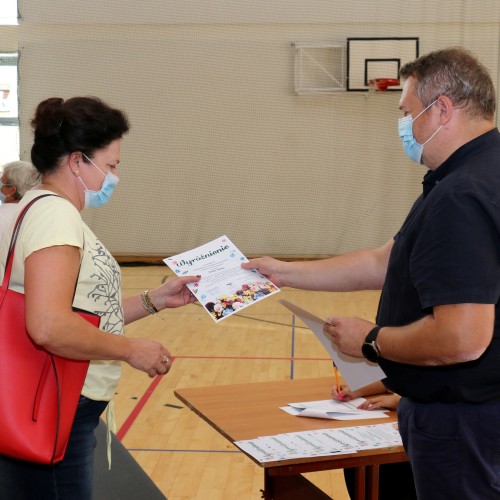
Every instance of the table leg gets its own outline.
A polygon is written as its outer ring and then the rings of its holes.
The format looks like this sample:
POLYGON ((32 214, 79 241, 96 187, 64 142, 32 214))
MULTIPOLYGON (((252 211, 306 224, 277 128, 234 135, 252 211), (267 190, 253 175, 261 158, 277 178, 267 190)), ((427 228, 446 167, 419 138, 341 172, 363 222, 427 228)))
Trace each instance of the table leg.
POLYGON ((371 500, 378 500, 379 486, 379 465, 372 465, 367 467, 367 498, 371 500))
POLYGON ((265 469, 264 480, 264 489, 262 492, 262 498, 265 500, 295 500, 302 498, 309 500, 326 500, 331 498, 307 479, 300 474, 279 476, 270 476, 265 469))
MULTIPOLYGON (((297 500, 297 498, 306 498, 309 500, 325 500, 331 498, 298 472, 293 474, 290 467, 290 474, 271 474, 268 469, 264 469, 264 490, 261 491, 263 500, 297 500)), ((358 467, 354 467, 354 496, 353 500, 378 500, 379 496, 379 465, 374 464, 358 467)))
POLYGON ((354 471, 355 482, 354 491, 355 496, 354 500, 366 500, 365 491, 366 493, 366 467, 356 467, 354 471))

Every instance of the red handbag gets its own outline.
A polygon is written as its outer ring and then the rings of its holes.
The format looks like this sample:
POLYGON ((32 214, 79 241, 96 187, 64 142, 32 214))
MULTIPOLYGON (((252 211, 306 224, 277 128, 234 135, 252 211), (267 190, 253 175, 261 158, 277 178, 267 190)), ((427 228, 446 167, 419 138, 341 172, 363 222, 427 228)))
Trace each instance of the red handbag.
MULTIPOLYGON (((16 222, 7 258, 5 273, 0 292, 0 453, 21 460, 46 464, 53 464, 63 459, 84 381, 87 373, 89 361, 72 360, 52 354, 34 343, 26 330, 24 294, 13 291, 8 288, 12 267, 15 245, 20 226, 26 212, 33 203, 43 197, 52 195, 43 195, 34 199, 22 210, 16 222)), ((74 310, 97 327, 101 318, 91 313, 74 310)))

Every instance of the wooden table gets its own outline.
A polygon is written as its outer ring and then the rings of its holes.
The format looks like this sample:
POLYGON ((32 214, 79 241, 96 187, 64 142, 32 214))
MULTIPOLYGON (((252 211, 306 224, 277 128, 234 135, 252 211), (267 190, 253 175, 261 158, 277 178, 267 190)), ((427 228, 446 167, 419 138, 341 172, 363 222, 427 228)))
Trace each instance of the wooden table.
MULTIPOLYGON (((291 416, 279 408, 291 402, 327 399, 334 382, 331 377, 321 378, 245 384, 197 388, 176 389, 174 395, 231 442, 289 432, 297 432, 316 429, 343 427, 381 423, 381 420, 367 420, 341 421, 291 416)), ((300 497, 315 500, 330 498, 300 474, 308 472, 355 467, 356 487, 355 500, 378 500, 378 466, 382 464, 407 461, 407 458, 402 446, 382 449, 366 450, 351 454, 304 458, 262 463, 257 462, 264 470, 264 484, 263 499, 268 500, 295 500, 300 497)), ((397 420, 394 412, 389 412, 389 419, 383 419, 383 423, 397 420)), ((252 460, 257 461, 249 455, 252 460)))

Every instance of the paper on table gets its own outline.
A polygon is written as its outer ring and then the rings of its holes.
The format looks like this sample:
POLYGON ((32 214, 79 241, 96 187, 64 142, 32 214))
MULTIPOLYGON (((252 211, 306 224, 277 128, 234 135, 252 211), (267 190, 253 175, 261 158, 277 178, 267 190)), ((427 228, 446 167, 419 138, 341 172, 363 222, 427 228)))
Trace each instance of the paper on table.
POLYGON ((367 414, 373 413, 373 410, 364 410, 359 408, 360 405, 367 401, 362 396, 357 398, 354 398, 348 401, 340 401, 332 399, 313 401, 288 403, 288 405, 296 408, 309 409, 316 409, 321 411, 351 414, 367 414))
POLYGON ((330 399, 317 401, 289 403, 287 407, 281 407, 281 409, 292 415, 298 416, 318 418, 341 420, 373 419, 378 418, 387 418, 387 415, 381 410, 362 410, 357 407, 366 400, 363 398, 356 398, 348 402, 343 402, 330 399))
POLYGON ((351 390, 355 390, 363 386, 385 378, 385 374, 381 368, 376 364, 370 362, 364 358, 359 358, 348 356, 342 353, 331 343, 329 339, 324 333, 323 329, 326 321, 301 308, 285 299, 280 299, 279 302, 302 320, 321 342, 327 351, 349 386, 351 390))
POLYGON ((290 406, 279 408, 293 416, 307 417, 345 421, 352 420, 364 420, 384 418, 389 418, 384 412, 377 410, 371 411, 365 411, 365 413, 340 413, 332 412, 310 408, 301 409, 290 406))
POLYGON ((256 270, 246 270, 241 267, 242 262, 249 261, 234 244, 224 235, 210 242, 180 254, 164 259, 165 263, 179 276, 186 275, 196 276, 201 274, 201 279, 197 282, 186 285, 198 299, 200 303, 210 315, 214 321, 218 322, 254 303, 280 291, 280 289, 256 270))
POLYGON ((260 463, 293 459, 301 456, 308 457, 349 453, 365 450, 401 446, 401 437, 394 422, 393 423, 377 424, 329 429, 321 429, 259 437, 249 440, 235 441, 234 444, 247 454, 253 457, 260 463))

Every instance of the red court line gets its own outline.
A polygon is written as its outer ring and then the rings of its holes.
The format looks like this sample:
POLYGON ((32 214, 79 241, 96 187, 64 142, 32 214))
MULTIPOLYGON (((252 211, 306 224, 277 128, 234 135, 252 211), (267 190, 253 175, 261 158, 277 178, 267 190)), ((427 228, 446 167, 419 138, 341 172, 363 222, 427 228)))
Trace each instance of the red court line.
POLYGON ((305 357, 275 357, 271 356, 267 357, 261 356, 213 356, 209 355, 205 356, 195 356, 191 355, 187 356, 177 355, 176 354, 175 359, 216 359, 257 360, 270 360, 297 361, 320 361, 325 360, 331 361, 331 358, 327 358, 319 357, 321 358, 305 357))
POLYGON ((161 381, 163 377, 159 376, 155 377, 150 385, 136 405, 131 413, 117 432, 116 437, 121 441, 124 437, 134 422, 152 394, 161 381))
MULTIPOLYGON (((156 376, 152 382, 130 414, 118 431, 116 437, 121 441, 129 430, 135 421, 154 391, 162 380, 162 376, 156 376)), ((182 356, 176 355, 174 359, 219 359, 254 360, 299 361, 305 361, 332 360, 329 358, 309 358, 287 357, 265 357, 257 356, 253 357, 237 356, 182 356)))

